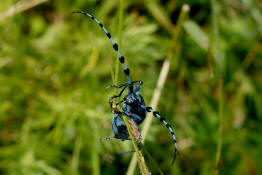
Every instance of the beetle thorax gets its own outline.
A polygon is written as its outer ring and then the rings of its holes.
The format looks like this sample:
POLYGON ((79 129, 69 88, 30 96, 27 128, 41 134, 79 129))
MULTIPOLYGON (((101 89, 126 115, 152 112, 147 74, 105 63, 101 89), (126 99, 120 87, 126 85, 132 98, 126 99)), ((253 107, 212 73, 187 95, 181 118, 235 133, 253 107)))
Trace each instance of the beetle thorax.
POLYGON ((131 106, 140 106, 141 104, 140 100, 139 99, 136 95, 137 94, 132 93, 130 94, 126 97, 126 104, 127 104, 131 106))

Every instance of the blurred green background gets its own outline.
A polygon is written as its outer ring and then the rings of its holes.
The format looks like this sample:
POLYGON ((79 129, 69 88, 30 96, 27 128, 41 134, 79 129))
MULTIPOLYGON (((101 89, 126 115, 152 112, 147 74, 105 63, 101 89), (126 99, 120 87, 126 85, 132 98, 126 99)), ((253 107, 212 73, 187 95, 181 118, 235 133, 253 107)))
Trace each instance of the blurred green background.
MULTIPOLYGON (((107 100, 117 91, 104 89, 107 85, 125 83, 126 79, 120 66, 116 74, 117 56, 106 36, 98 25, 86 16, 70 13, 76 10, 86 10, 102 22, 110 32, 114 40, 119 43, 121 52, 126 58, 127 64, 131 71, 131 79, 145 81, 141 92, 148 106, 152 97, 163 62, 168 56, 172 60, 168 76, 162 92, 157 111, 166 118, 175 131, 179 148, 179 154, 174 166, 169 167, 174 152, 172 138, 168 131, 158 120, 154 119, 144 146, 165 174, 205 175, 215 173, 218 140, 222 141, 219 174, 256 175, 262 174, 262 26, 262 2, 258 0, 224 0, 220 1, 196 0, 181 1, 171 0, 100 0, 60 0, 52 0, 27 9, 15 15, 13 11, 10 17, 3 17, 6 10, 12 8, 18 11, 19 7, 34 2, 29 0, 0 0, 0 7, 0 174, 52 175, 69 174, 125 174, 132 154, 118 156, 118 152, 133 150, 131 143, 116 140, 100 143, 101 138, 112 136, 111 125, 112 114, 107 100), (190 6, 190 10, 179 27, 175 27, 184 2, 190 6), (219 136, 221 128, 223 134, 219 136)), ((146 155, 146 162, 152 174, 158 174, 157 169, 146 155)), ((140 174, 137 168, 135 174, 140 174)))

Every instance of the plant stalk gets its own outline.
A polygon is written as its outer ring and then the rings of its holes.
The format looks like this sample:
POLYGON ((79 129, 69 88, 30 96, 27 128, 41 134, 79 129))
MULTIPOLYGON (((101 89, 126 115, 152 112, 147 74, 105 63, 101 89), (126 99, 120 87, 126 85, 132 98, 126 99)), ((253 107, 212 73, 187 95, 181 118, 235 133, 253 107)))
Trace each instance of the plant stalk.
POLYGON ((219 173, 220 166, 221 162, 221 155, 223 136, 223 125, 224 119, 223 121, 224 111, 224 92, 223 85, 224 87, 223 72, 223 66, 222 68, 223 59, 221 56, 221 51, 219 43, 219 32, 217 20, 217 15, 216 2, 215 0, 211 0, 212 17, 213 23, 213 43, 212 41, 214 51, 213 56, 218 69, 218 73, 219 81, 218 79, 219 99, 219 104, 218 119, 219 123, 218 134, 217 146, 215 162, 214 175, 218 175, 219 173))
POLYGON ((222 141, 223 135, 223 114, 224 103, 223 88, 223 79, 221 75, 219 78, 219 115, 218 113, 219 121, 218 138, 217 146, 216 157, 215 167, 214 171, 214 175, 217 175, 219 173, 221 158, 222 141))
MULTIPOLYGON (((172 35, 172 42, 170 48, 170 49, 167 54, 167 57, 164 62, 161 69, 157 83, 157 85, 154 91, 152 99, 150 103, 150 106, 154 109, 156 109, 159 100, 161 95, 161 92, 165 83, 168 73, 170 66, 171 59, 174 57, 174 47, 176 46, 177 42, 177 38, 179 35, 184 20, 188 13, 190 9, 190 8, 186 3, 182 8, 181 12, 180 12, 176 28, 171 31, 169 30, 171 29, 166 28, 166 30, 170 32, 170 35, 172 35)), ((147 115, 147 116, 144 123, 145 123, 143 128, 142 131, 142 136, 143 138, 142 143, 144 143, 147 134, 152 121, 153 116, 151 112, 150 114, 147 115)), ((129 165, 126 175, 133 175, 136 167, 136 158, 134 154, 129 165)), ((167 16, 165 15, 164 15, 162 16, 167 16)))
MULTIPOLYGON (((119 0, 119 14, 118 29, 118 44, 120 48, 121 46, 122 34, 123 18, 123 0, 119 0)), ((115 63, 115 69, 114 84, 117 84, 118 82, 119 70, 120 64, 118 60, 118 56, 115 63)))
POLYGON ((122 118, 127 128, 129 134, 132 140, 133 147, 135 148, 136 154, 137 159, 141 174, 144 175, 149 175, 150 173, 145 162, 145 160, 140 150, 137 145, 134 135, 131 133, 133 133, 127 118, 124 116, 122 116, 122 118))

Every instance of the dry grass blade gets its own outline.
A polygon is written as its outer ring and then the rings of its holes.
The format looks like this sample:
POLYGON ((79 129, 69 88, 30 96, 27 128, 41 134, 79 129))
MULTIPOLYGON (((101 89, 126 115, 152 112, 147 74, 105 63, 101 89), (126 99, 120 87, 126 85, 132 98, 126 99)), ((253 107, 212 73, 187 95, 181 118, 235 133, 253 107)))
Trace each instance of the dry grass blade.
POLYGON ((24 0, 20 1, 10 8, 4 12, 0 14, 0 21, 19 13, 25 11, 38 5, 48 1, 49 0, 37 0, 23 1, 24 0))

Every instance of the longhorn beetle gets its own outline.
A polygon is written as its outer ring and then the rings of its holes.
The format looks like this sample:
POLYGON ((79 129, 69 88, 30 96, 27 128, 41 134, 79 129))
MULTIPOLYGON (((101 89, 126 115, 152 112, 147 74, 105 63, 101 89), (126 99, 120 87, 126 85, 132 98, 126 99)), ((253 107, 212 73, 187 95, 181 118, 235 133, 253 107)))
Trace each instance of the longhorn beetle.
POLYGON ((109 100, 110 105, 113 110, 114 114, 115 114, 112 120, 112 128, 114 135, 113 137, 109 137, 104 139, 104 141, 109 140, 114 138, 122 140, 130 140, 126 125, 125 125, 120 116, 122 115, 126 116, 128 120, 130 120, 133 128, 136 128, 139 136, 138 137, 137 142, 139 142, 140 134, 138 127, 144 120, 146 116, 146 112, 152 112, 154 116, 160 120, 167 128, 171 134, 174 142, 174 147, 175 151, 172 163, 173 164, 176 158, 177 152, 177 147, 175 135, 171 127, 164 118, 160 116, 158 112, 154 111, 151 107, 146 106, 143 98, 138 91, 141 89, 143 82, 139 80, 140 81, 135 81, 131 82, 130 71, 127 67, 125 63, 125 58, 120 54, 117 43, 114 42, 110 33, 106 29, 98 20, 88 13, 83 11, 75 11, 72 13, 78 13, 83 14, 87 16, 97 23, 102 29, 105 33, 111 42, 115 51, 119 55, 119 60, 124 68, 124 72, 127 78, 128 82, 124 84, 118 85, 111 85, 106 88, 121 88, 120 94, 112 96, 109 100), (127 93, 121 101, 117 103, 113 107, 113 100, 121 96, 127 87, 127 93), (117 106, 122 104, 122 111, 118 110, 117 106), (138 84, 135 87, 134 84, 138 84))

